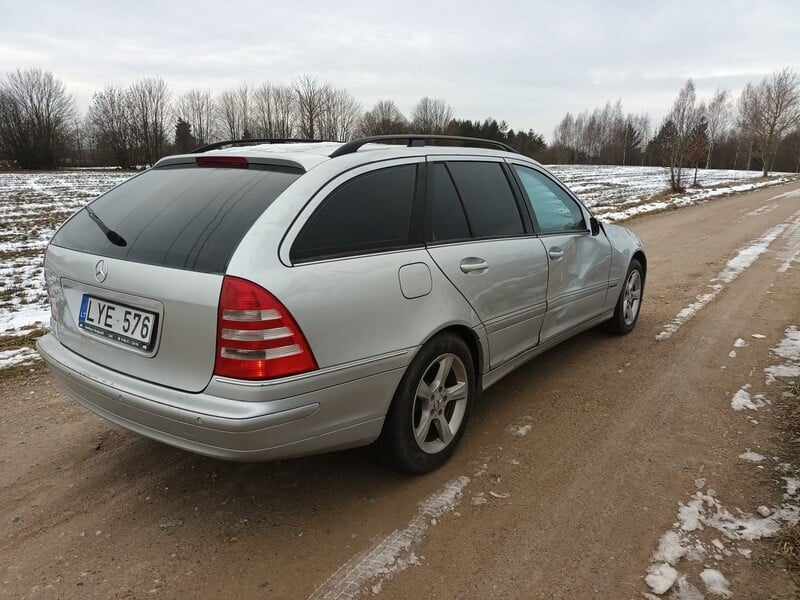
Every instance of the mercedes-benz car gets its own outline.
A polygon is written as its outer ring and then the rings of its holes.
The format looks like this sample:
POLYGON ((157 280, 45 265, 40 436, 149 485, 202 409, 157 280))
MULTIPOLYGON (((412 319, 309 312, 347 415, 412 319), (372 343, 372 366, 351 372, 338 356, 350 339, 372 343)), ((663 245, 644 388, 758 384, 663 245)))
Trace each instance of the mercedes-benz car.
POLYGON ((476 395, 528 360, 573 335, 600 324, 622 335, 634 329, 640 310, 648 263, 640 239, 626 228, 598 222, 571 191, 543 166, 498 142, 408 134, 343 143, 221 142, 184 155, 168 157, 90 202, 59 227, 45 253, 45 275, 51 307, 50 333, 39 340, 37 348, 69 396, 98 415, 140 434, 205 456, 258 462, 376 443, 402 469, 416 474, 434 469, 450 457, 464 432, 476 395))

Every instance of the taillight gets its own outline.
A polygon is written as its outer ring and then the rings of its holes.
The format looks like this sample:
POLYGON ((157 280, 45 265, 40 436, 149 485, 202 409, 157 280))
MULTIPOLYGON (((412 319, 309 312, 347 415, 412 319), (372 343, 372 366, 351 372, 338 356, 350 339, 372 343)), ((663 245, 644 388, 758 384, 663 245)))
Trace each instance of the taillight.
POLYGON ((217 333, 217 351, 214 375, 240 379, 259 380, 289 376, 317 369, 317 364, 302 332, 287 309, 271 294, 256 284, 240 278, 224 276, 219 306, 217 333))
POLYGON ((50 310, 50 314, 52 321, 57 322, 56 308, 54 303, 53 290, 47 276, 47 269, 46 265, 49 246, 46 247, 43 255, 42 272, 50 310))

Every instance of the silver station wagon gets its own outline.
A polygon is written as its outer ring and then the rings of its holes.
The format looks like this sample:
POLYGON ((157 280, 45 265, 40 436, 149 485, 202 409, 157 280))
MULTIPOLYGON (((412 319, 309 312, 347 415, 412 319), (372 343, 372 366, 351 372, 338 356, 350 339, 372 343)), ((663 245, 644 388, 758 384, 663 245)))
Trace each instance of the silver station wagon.
POLYGON ((476 395, 531 358, 571 336, 604 322, 614 333, 628 333, 637 323, 645 281, 646 260, 639 237, 622 227, 599 223, 570 191, 545 168, 502 144, 480 140, 411 135, 367 138, 347 143, 224 142, 165 159, 96 199, 62 225, 46 250, 45 273, 52 313, 49 334, 39 340, 38 350, 69 395, 93 412, 134 432, 196 453, 226 459, 256 461, 283 458, 375 443, 404 471, 419 473, 434 469, 450 457, 463 433, 476 395))

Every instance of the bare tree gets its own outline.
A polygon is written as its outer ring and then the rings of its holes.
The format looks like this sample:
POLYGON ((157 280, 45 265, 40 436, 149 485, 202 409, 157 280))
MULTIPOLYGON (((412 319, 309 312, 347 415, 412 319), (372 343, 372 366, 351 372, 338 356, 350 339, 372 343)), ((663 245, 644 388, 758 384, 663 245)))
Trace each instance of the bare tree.
POLYGON ((134 137, 134 129, 133 122, 134 118, 133 107, 130 94, 126 89, 108 85, 103 91, 94 94, 88 113, 88 120, 91 125, 97 148, 111 157, 116 165, 122 168, 129 168, 133 165, 134 137))
POLYGON ((253 137, 250 128, 250 91, 246 83, 238 87, 223 91, 216 100, 217 112, 223 131, 223 137, 233 140, 253 137))
POLYGON ((18 70, 6 76, 6 80, 0 84, 0 148, 22 168, 54 168, 64 159, 69 140, 69 128, 76 115, 75 101, 72 95, 68 94, 62 81, 54 77, 51 72, 38 69, 18 70))
POLYGON ((679 92, 671 110, 665 118, 665 123, 660 133, 662 137, 660 145, 663 159, 669 170, 670 187, 673 192, 680 192, 684 190, 683 175, 683 168, 687 161, 688 152, 702 115, 696 103, 696 97, 695 86, 690 78, 679 92), (668 128, 667 124, 672 124, 668 128))
POLYGON ((698 186, 697 179, 698 169, 701 164, 707 159, 709 143, 707 131, 707 123, 704 116, 706 109, 704 103, 697 109, 700 114, 697 124, 690 135, 685 155, 685 164, 694 169, 693 187, 698 186))
POLYGON ((205 145, 217 139, 217 118, 212 94, 210 90, 190 89, 179 97, 174 104, 175 119, 181 119, 190 125, 192 135, 198 145, 205 145))
POLYGON ((625 164, 626 156, 626 140, 631 132, 627 131, 625 117, 623 113, 621 100, 618 99, 615 104, 607 102, 601 114, 601 124, 600 147, 598 155, 598 159, 601 164, 625 164))
POLYGON ((749 84, 742 95, 742 118, 746 120, 762 159, 762 174, 765 178, 771 169, 777 153, 778 147, 784 138, 792 132, 800 123, 800 83, 795 73, 788 67, 765 78, 756 88, 749 84))
POLYGON ((359 125, 361 106, 347 90, 341 89, 330 89, 327 105, 327 110, 324 114, 321 121, 321 131, 323 139, 338 141, 347 141, 354 138, 359 125))
POLYGON ((649 118, 646 113, 640 115, 624 114, 621 99, 613 103, 607 102, 604 107, 582 112, 574 116, 568 112, 553 132, 552 154, 557 162, 575 162, 615 164, 630 164, 638 159, 639 155, 644 156, 644 150, 652 136, 649 118))
POLYGON ((580 145, 584 155, 590 163, 596 163, 602 143, 603 130, 600 110, 596 109, 592 114, 580 115, 582 125, 581 130, 580 145))
POLYGON ((640 114, 632 117, 632 121, 640 135, 639 149, 641 153, 641 164, 644 165, 647 158, 647 148, 653 138, 653 130, 651 123, 650 116, 646 113, 640 113, 640 114))
POLYGON ((411 116, 412 124, 412 128, 416 133, 433 134, 440 134, 445 133, 449 124, 453 117, 453 108, 442 99, 433 99, 426 96, 419 101, 413 110, 411 116))
POLYGON ((361 134, 365 136, 388 135, 405 133, 408 129, 408 122, 393 100, 379 100, 371 110, 365 112, 361 120, 360 127, 361 134))
POLYGON ((553 141, 552 145, 557 163, 562 164, 570 162, 574 162, 574 153, 577 145, 576 124, 575 119, 569 111, 555 129, 553 135, 553 141))
POLYGON ((253 124, 255 136, 265 138, 291 138, 294 134, 296 127, 296 118, 294 96, 294 91, 290 86, 266 83, 253 90, 253 124))
POLYGON ((756 89, 752 84, 748 82, 741 94, 738 102, 736 119, 736 123, 738 131, 736 157, 734 161, 734 168, 737 163, 738 155, 744 151, 747 155, 745 163, 745 169, 750 171, 755 145, 755 123, 760 118, 758 114, 759 109, 756 89))
POLYGON ((169 105, 171 94, 166 82, 159 77, 143 79, 133 84, 129 91, 133 117, 133 128, 140 152, 142 162, 146 165, 153 165, 160 157, 164 155, 168 139, 167 130, 167 116, 171 110, 169 105))
POLYGON ((706 168, 710 168, 711 159, 714 146, 723 138, 726 132, 730 118, 730 93, 726 90, 717 89, 714 95, 705 107, 705 118, 707 127, 708 145, 708 153, 706 159, 706 168))
POLYGON ((331 95, 331 89, 329 85, 320 83, 316 78, 309 75, 304 75, 293 83, 300 133, 303 138, 314 139, 321 134, 321 128, 324 117, 329 108, 329 102, 331 95))
POLYGON ((69 150, 73 164, 81 166, 93 165, 92 160, 94 156, 94 143, 92 139, 92 131, 91 124, 84 118, 76 114, 68 126, 69 132, 68 136, 71 143, 69 150))

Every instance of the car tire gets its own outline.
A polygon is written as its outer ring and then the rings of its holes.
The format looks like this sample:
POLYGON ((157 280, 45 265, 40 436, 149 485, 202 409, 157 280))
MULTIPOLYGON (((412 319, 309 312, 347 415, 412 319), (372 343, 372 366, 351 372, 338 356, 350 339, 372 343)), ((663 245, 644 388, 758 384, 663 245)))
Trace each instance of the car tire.
POLYGON ((384 452, 397 468, 408 473, 419 474, 434 470, 449 459, 463 434, 470 414, 476 392, 474 359, 462 337, 449 333, 436 336, 426 343, 411 362, 396 391, 386 418, 380 440, 384 452))
POLYGON ((644 273, 642 265, 638 259, 632 259, 630 264, 618 299, 613 317, 607 323, 607 329, 611 332, 618 335, 626 335, 634 329, 639 317, 644 289, 644 273))

